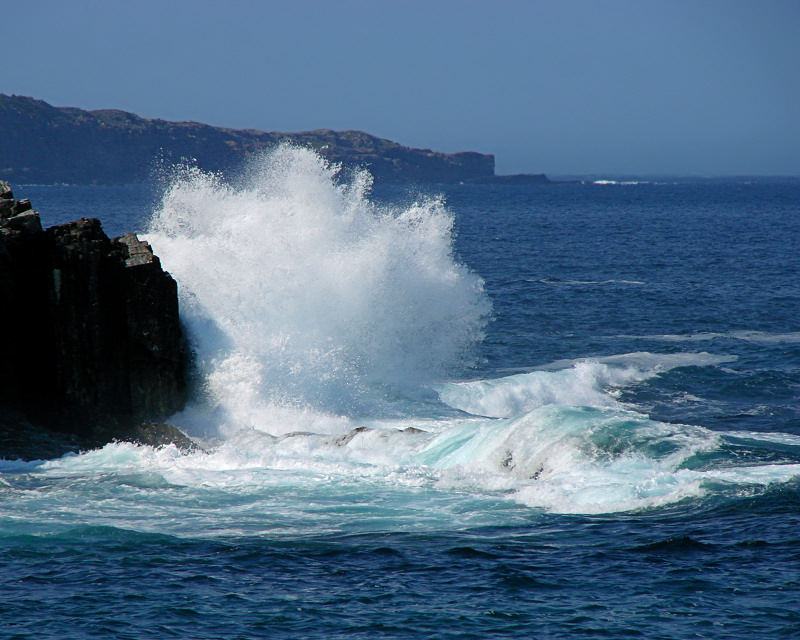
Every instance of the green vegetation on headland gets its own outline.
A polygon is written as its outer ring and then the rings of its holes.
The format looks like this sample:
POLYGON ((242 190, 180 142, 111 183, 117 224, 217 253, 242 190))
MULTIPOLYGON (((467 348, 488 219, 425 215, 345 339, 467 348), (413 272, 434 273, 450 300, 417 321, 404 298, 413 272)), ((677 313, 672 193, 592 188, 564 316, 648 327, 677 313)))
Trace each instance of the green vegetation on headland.
POLYGON ((528 183, 547 182, 545 175, 494 176, 494 155, 467 152, 448 154, 425 149, 414 149, 358 131, 319 130, 296 133, 284 133, 229 129, 193 122, 170 122, 158 119, 147 119, 119 110, 88 111, 69 107, 56 107, 32 97, 0 95, 0 175, 16 183, 118 184, 147 180, 159 156, 174 161, 189 159, 205 170, 222 171, 238 167, 246 160, 284 141, 313 148, 329 161, 342 164, 344 168, 365 167, 379 183, 455 183, 464 182, 489 183, 510 181, 528 183))

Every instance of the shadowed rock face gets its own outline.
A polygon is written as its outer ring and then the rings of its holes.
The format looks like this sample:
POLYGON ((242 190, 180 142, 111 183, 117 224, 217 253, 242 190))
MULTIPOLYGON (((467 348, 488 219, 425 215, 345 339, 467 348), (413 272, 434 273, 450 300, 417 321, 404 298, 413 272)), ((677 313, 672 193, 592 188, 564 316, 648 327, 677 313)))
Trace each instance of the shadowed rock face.
POLYGON ((145 420, 160 420, 183 407, 185 396, 184 365, 176 283, 162 268, 149 246, 130 233, 116 240, 108 239, 97 219, 85 219, 43 230, 38 216, 26 200, 16 201, 7 183, 0 182, 0 349, 0 411, 14 412, 37 426, 97 441, 125 438, 126 431, 145 420))

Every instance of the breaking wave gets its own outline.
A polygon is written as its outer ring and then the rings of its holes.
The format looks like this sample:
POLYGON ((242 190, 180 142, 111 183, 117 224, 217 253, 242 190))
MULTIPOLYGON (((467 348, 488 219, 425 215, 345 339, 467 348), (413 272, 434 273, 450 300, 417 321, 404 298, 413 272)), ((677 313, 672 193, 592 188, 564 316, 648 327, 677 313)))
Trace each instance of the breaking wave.
POLYGON ((253 164, 239 185, 226 184, 219 176, 184 167, 175 177, 151 223, 148 236, 181 289, 182 315, 189 329, 207 401, 233 421, 273 433, 298 428, 298 411, 330 413, 347 416, 374 413, 383 400, 397 392, 406 393, 466 366, 472 346, 482 339, 490 307, 481 279, 455 258, 453 251, 453 215, 439 198, 426 198, 402 209, 370 202, 371 177, 362 170, 347 181, 339 179, 338 170, 311 151, 283 145, 253 164))
MULTIPOLYGON (((14 528, 22 521, 67 528, 79 523, 183 535, 293 535, 306 532, 444 529, 518 521, 523 506, 561 513, 605 513, 655 507, 711 495, 745 494, 800 475, 800 439, 786 434, 729 433, 655 420, 620 400, 622 391, 682 367, 719 367, 736 357, 709 353, 634 353, 556 362, 512 376, 464 381, 492 310, 482 282, 453 252, 454 216, 440 197, 422 197, 409 206, 379 204, 370 200, 371 178, 364 170, 346 177, 311 151, 284 146, 257 160, 235 183, 190 166, 177 169, 150 223, 147 238, 180 286, 182 315, 194 356, 195 398, 185 411, 171 419, 198 440, 203 449, 189 453, 121 443, 55 461, 0 461, 0 494, 14 495, 14 528), (104 509, 85 509, 101 494, 104 509)), ((727 337, 748 341, 795 342, 796 334, 734 333, 660 337, 668 341, 701 341, 727 337)), ((567 282, 567 284, 642 285, 637 281, 567 282)))

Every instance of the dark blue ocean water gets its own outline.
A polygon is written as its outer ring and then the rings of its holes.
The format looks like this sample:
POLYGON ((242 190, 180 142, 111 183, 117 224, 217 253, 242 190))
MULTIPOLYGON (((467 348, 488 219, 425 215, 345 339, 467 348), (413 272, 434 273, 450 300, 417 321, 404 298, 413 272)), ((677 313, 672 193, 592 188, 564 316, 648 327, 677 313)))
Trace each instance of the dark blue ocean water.
MULTIPOLYGON (((497 485, 493 475, 441 476, 415 484, 404 467, 374 481, 362 475, 349 486, 332 466, 320 472, 281 463, 287 458, 252 459, 241 482, 242 464, 220 480, 218 466, 187 468, 178 454, 156 466, 142 451, 114 450, 52 464, 5 462, 0 474, 0 638, 623 638, 800 638, 800 182, 731 180, 712 182, 511 186, 434 186, 422 192, 443 195, 455 219, 454 254, 482 278, 494 309, 474 366, 459 373, 463 382, 570 373, 575 362, 601 363, 605 376, 636 364, 647 371, 606 387, 581 368, 553 392, 558 410, 539 396, 530 416, 556 410, 546 428, 570 429, 547 445, 550 458, 536 471, 513 485, 497 485), (603 484, 600 494, 572 491, 568 465, 575 459, 575 485, 592 472, 603 484), (320 490, 263 474, 270 464, 327 487, 320 490), (658 466, 686 442, 693 449, 672 466, 658 466), (582 396, 601 389, 600 401, 565 401, 567 392, 582 396), (676 494, 650 490, 661 481, 680 487, 676 494), (613 430, 599 430, 597 420, 614 421, 613 430), (553 491, 553 499, 537 496, 539 485, 553 491), (573 430, 594 428, 589 441, 573 430)), ((83 216, 99 216, 110 235, 142 228, 159 199, 150 187, 15 186, 16 197, 29 197, 47 225, 83 216)), ((411 203, 418 193, 388 186, 373 192, 375 202, 411 203)), ((521 465, 534 429, 510 450, 503 466, 521 465)), ((405 416, 403 426, 424 423, 405 416)))

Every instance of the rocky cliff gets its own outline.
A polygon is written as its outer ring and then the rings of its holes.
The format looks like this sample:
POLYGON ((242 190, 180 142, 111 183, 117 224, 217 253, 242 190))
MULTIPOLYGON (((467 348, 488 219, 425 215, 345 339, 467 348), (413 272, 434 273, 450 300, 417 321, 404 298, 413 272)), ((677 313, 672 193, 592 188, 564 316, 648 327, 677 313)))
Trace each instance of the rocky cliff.
POLYGON ((116 110, 85 111, 77 108, 55 107, 34 98, 0 95, 0 174, 18 183, 122 183, 146 180, 156 160, 161 154, 174 161, 184 158, 195 159, 201 168, 217 171, 237 167, 249 157, 259 153, 284 140, 313 148, 329 160, 342 163, 346 167, 367 167, 378 182, 477 182, 494 177, 494 156, 472 152, 447 154, 424 149, 414 149, 361 132, 320 130, 298 133, 284 133, 226 129, 193 122, 171 122, 155 119, 145 119, 130 113, 116 110))
POLYGON ((0 182, 0 335, 3 343, 0 364, 0 455, 4 455, 2 443, 15 440, 15 429, 24 423, 45 431, 70 435, 76 443, 101 443, 113 438, 126 439, 143 423, 160 420, 183 407, 185 392, 184 365, 176 283, 161 267, 149 245, 132 234, 109 240, 97 219, 85 219, 43 230, 38 215, 27 200, 15 200, 7 182, 0 182))

